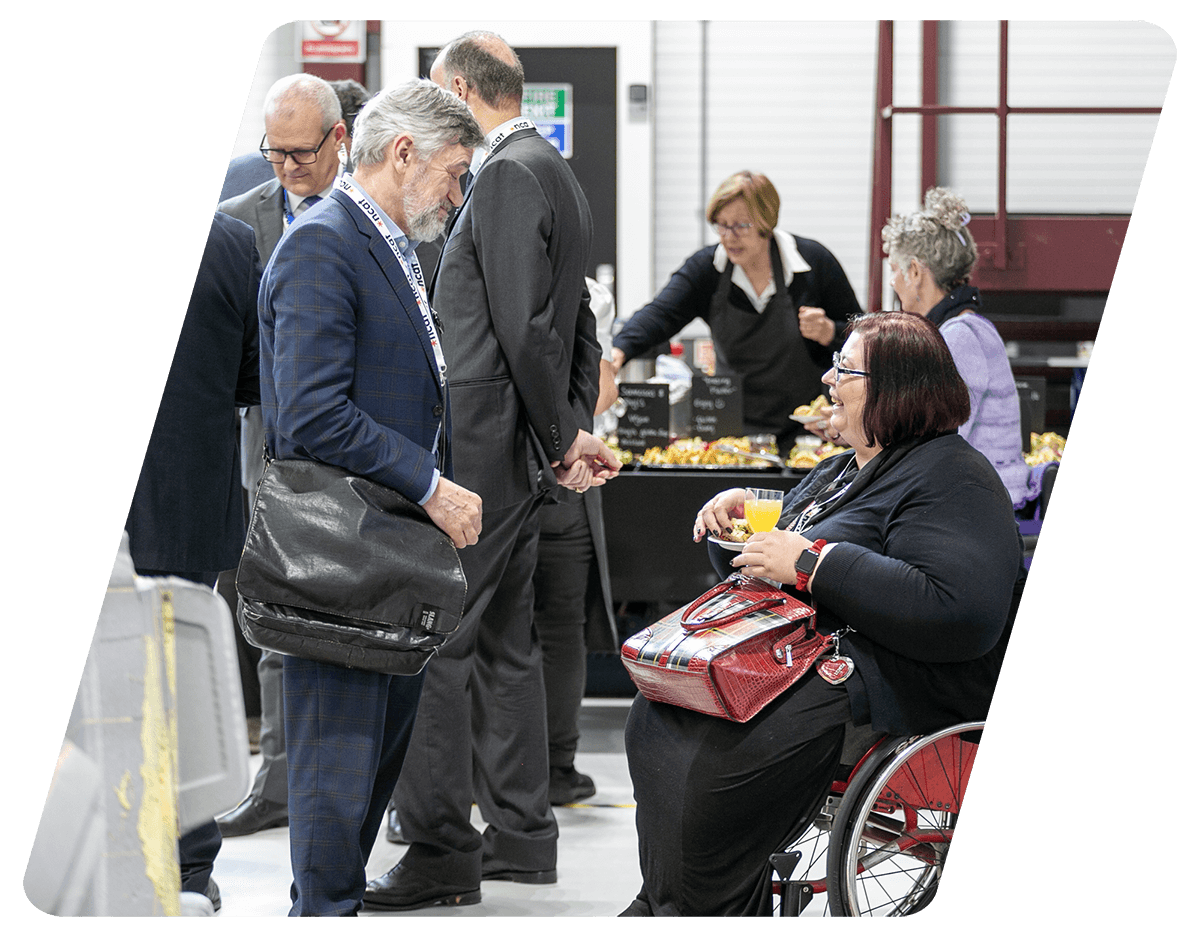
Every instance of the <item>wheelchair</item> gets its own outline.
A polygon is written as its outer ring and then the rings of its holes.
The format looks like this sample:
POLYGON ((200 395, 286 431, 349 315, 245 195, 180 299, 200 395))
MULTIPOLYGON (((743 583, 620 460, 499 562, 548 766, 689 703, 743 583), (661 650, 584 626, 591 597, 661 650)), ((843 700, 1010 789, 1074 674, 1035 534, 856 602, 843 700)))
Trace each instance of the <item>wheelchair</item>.
POLYGON ((985 722, 963 722, 931 734, 908 737, 882 737, 858 762, 845 780, 836 780, 819 815, 799 839, 771 858, 776 913, 781 916, 816 915, 842 916, 909 915, 926 907, 935 895, 985 722))

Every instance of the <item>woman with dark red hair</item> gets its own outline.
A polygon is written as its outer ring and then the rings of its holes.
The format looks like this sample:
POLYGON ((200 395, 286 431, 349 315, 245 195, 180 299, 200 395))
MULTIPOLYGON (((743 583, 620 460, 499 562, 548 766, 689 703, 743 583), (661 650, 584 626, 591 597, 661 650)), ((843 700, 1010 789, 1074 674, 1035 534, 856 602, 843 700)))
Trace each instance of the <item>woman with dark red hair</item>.
MULTIPOLYGON (((990 462, 956 432, 971 410, 968 393, 944 339, 929 320, 903 311, 860 316, 823 380, 833 403, 831 424, 853 450, 822 462, 786 497, 777 529, 753 535, 731 564, 740 572, 784 583, 816 608, 819 630, 840 633, 840 652, 854 662, 850 677, 833 685, 814 669, 744 725, 637 696, 626 727, 626 747, 635 793, 643 889, 626 915, 751 915, 771 913, 770 856, 801 835, 825 799, 840 762, 852 763, 879 734, 920 734, 987 715, 1023 578, 1022 549, 1008 494, 990 462)), ((726 529, 743 511, 743 489, 732 489, 713 497, 697 514, 694 539, 726 529)))

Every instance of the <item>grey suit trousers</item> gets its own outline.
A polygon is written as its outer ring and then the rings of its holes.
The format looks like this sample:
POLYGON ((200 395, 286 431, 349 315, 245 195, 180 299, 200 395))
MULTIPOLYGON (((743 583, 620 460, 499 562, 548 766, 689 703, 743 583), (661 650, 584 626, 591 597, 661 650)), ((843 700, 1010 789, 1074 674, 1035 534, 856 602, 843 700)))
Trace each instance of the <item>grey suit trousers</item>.
POLYGON ((279 805, 286 805, 288 799, 287 772, 283 702, 282 655, 271 651, 264 650, 257 665, 262 709, 260 744, 262 762, 252 784, 251 795, 279 805))

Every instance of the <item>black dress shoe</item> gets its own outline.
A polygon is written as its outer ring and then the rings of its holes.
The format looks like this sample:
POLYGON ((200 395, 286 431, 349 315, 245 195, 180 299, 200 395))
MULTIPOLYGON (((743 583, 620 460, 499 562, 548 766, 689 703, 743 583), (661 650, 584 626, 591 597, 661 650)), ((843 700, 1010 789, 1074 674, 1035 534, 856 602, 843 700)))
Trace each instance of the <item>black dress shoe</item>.
POLYGON ((586 775, 580 773, 573 767, 551 767, 549 783, 549 799, 552 806, 563 806, 591 796, 596 793, 596 788, 592 779, 586 775))
POLYGON ((287 804, 280 804, 257 798, 251 795, 226 815, 217 818, 217 824, 223 838, 247 835, 263 830, 288 825, 287 804))
POLYGON ((406 911, 441 905, 452 906, 466 906, 481 903, 481 890, 440 883, 420 873, 398 864, 384 875, 367 883, 363 899, 363 909, 379 911, 406 911))

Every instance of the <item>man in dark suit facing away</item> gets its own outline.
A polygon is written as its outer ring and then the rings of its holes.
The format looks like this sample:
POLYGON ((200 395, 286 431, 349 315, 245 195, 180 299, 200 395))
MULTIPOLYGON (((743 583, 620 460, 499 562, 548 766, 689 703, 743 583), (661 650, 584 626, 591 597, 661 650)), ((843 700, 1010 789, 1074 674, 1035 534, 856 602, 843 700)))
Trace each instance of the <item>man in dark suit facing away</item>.
MULTIPOLYGON (((273 457, 308 459, 334 465, 392 488, 423 507, 460 550, 479 541, 480 497, 452 481, 444 361, 415 252, 416 241, 436 237, 461 196, 458 179, 469 167, 472 150, 484 140, 470 109, 429 81, 412 81, 376 95, 358 116, 353 145, 354 175, 341 177, 330 196, 296 220, 279 243, 265 271, 259 297, 263 424, 267 447, 273 457)), ((291 915, 353 915, 358 913, 366 881, 364 869, 405 755, 424 675, 393 676, 285 656, 282 667, 287 745, 288 815, 293 878, 291 915)))
POLYGON ((469 593, 462 623, 430 663, 408 757, 393 799, 401 830, 410 845, 399 865, 368 885, 363 904, 369 909, 408 910, 430 905, 466 905, 481 901, 481 879, 537 884, 556 882, 557 826, 549 801, 545 698, 533 621, 533 581, 539 531, 538 506, 561 483, 579 490, 604 481, 619 469, 618 459, 590 430, 597 395, 600 352, 585 280, 592 233, 591 215, 583 191, 559 152, 520 113, 524 74, 514 52, 498 35, 471 32, 440 51, 430 77, 468 104, 488 136, 488 152, 449 231, 434 279, 433 303, 445 325, 455 452, 460 479, 483 498, 484 518, 480 545, 461 556, 469 593), (469 821, 474 800, 488 825, 482 836, 469 821))

